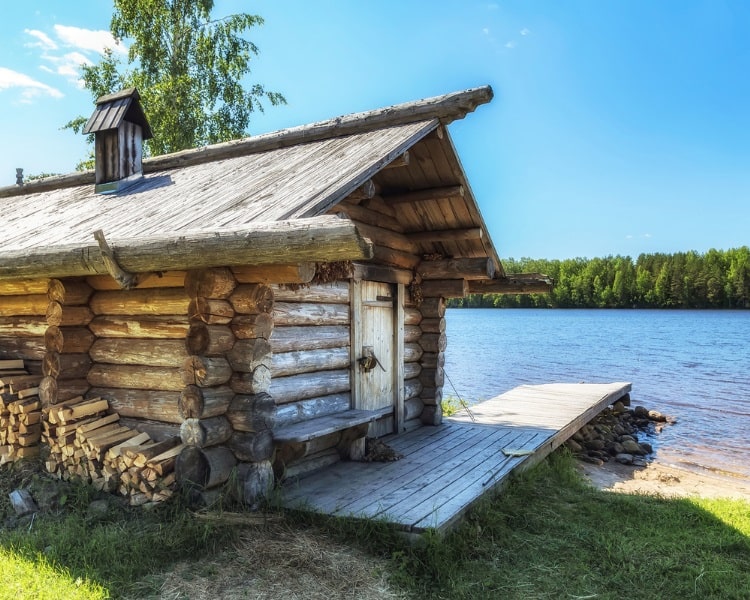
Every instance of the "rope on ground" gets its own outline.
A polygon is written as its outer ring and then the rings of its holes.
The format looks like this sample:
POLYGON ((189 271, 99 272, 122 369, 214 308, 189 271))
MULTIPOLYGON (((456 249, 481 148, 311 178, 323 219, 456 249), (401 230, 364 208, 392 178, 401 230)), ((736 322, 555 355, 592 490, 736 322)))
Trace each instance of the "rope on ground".
POLYGON ((455 386, 450 378, 444 370, 444 375, 450 384, 460 404, 467 413, 473 422, 476 422, 476 418, 471 411, 468 404, 461 396, 457 391, 455 386))

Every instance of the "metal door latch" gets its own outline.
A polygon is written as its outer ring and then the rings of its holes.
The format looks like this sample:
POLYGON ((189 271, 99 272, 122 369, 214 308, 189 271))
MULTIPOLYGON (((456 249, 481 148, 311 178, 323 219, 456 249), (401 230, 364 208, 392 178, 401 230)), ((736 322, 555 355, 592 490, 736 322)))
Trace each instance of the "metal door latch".
POLYGON ((368 346, 364 346, 362 352, 363 356, 357 360, 362 370, 367 371, 373 370, 377 364, 385 373, 386 370, 380 362, 375 355, 372 347, 368 346))

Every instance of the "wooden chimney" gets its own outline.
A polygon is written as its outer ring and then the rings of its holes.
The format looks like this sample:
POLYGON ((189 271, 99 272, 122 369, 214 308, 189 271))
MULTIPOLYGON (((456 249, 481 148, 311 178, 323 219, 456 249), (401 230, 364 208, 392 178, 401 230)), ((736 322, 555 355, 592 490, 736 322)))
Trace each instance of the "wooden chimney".
POLYGON ((140 96, 136 88, 129 88, 119 92, 100 97, 96 103, 96 108, 83 129, 84 134, 95 134, 95 170, 96 192, 107 193, 120 191, 142 177, 142 147, 143 141, 153 136, 140 102, 140 96))

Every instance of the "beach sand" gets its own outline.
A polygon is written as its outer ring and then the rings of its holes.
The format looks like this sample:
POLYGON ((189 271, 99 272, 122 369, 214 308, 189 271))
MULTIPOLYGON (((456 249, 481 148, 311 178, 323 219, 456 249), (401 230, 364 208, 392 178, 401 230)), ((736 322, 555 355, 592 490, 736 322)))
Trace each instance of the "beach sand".
POLYGON ((594 486, 602 490, 623 493, 646 494, 668 497, 735 498, 750 501, 750 481, 719 474, 697 472, 676 466, 662 463, 656 459, 646 467, 625 466, 612 461, 601 466, 580 462, 579 469, 594 486))

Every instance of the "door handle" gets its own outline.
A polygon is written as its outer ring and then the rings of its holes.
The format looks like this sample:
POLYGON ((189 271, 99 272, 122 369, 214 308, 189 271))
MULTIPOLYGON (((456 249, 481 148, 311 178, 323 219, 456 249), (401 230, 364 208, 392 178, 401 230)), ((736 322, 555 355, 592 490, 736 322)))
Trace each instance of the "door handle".
POLYGON ((367 371, 373 370, 377 365, 385 372, 386 370, 380 362, 375 355, 372 347, 368 346, 364 346, 362 352, 363 356, 357 360, 362 370, 367 371))

